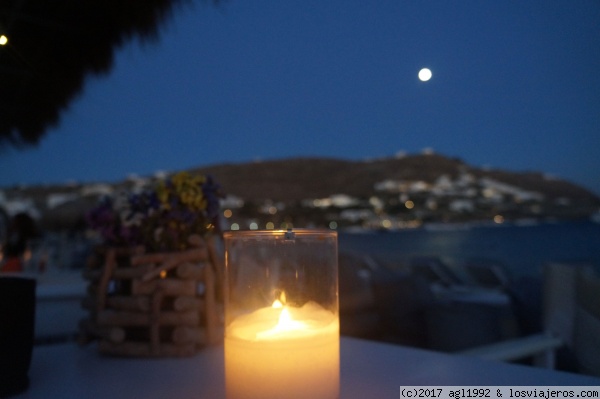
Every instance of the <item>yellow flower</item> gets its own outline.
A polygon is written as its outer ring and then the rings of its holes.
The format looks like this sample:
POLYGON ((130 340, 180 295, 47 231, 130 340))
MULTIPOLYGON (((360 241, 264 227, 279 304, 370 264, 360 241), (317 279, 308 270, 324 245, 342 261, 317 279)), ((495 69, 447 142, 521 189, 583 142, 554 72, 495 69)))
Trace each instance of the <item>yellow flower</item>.
POLYGON ((186 178, 187 178, 188 174, 187 172, 179 172, 173 176, 172 181, 175 187, 178 188, 182 186, 185 182, 186 178))
POLYGON ((161 203, 168 203, 168 190, 166 186, 163 181, 160 181, 157 187, 156 192, 157 196, 161 203))

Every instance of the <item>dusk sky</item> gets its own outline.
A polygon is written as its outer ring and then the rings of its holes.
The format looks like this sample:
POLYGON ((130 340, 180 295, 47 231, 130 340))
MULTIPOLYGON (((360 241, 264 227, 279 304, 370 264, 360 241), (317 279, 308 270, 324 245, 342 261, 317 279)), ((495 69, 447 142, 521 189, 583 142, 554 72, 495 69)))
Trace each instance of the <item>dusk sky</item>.
POLYGON ((148 175, 160 170, 170 171, 222 163, 313 156, 358 160, 390 156, 398 152, 419 153, 425 148, 465 161, 468 165, 520 171, 539 171, 572 181, 600 194, 600 2, 596 0, 482 1, 410 1, 388 0, 249 1, 229 0, 214 6, 208 1, 180 8, 163 28, 158 42, 141 46, 134 40, 119 49, 110 75, 90 78, 81 94, 62 115, 60 126, 50 129, 36 149, 0 151, 0 185, 124 180, 129 174, 148 175), (417 78, 420 68, 430 68, 434 76, 425 83, 417 78))

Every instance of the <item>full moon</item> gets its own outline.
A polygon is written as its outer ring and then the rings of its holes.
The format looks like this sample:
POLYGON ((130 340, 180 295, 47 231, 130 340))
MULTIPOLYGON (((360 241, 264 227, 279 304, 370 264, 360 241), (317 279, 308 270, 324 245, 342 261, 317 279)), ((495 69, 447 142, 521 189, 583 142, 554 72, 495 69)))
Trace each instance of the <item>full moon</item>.
POLYGON ((432 76, 432 74, 431 70, 427 68, 424 68, 419 71, 418 76, 420 80, 425 82, 426 81, 430 80, 432 76))

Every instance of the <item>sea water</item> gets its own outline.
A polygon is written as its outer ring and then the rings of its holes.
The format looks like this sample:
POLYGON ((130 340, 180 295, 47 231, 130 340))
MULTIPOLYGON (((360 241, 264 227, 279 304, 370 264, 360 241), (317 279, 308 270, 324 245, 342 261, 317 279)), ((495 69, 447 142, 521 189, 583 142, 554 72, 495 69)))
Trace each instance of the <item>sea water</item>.
POLYGON ((451 266, 457 266, 469 259, 477 258, 500 262, 513 277, 540 277, 543 264, 550 262, 584 263, 593 265, 600 273, 600 224, 586 221, 580 222, 550 222, 522 225, 505 223, 501 225, 450 225, 443 228, 421 228, 384 232, 339 233, 339 251, 358 251, 368 253, 379 259, 384 260, 389 267, 405 265, 414 257, 425 256, 438 257, 451 266))

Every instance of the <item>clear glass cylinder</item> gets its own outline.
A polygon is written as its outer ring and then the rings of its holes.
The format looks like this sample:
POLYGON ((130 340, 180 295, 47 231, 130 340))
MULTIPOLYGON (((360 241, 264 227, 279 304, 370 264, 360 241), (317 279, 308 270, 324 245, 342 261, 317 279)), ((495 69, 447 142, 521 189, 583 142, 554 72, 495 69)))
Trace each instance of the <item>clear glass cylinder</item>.
POLYGON ((236 231, 224 233, 226 275, 225 280, 225 371, 227 399, 309 398, 318 399, 339 398, 339 335, 337 235, 336 231, 295 229, 286 231, 236 231))

